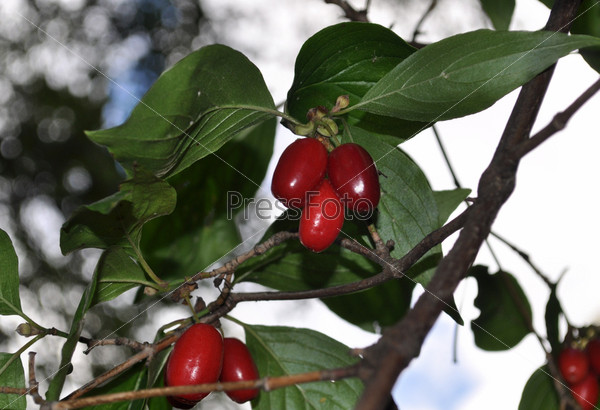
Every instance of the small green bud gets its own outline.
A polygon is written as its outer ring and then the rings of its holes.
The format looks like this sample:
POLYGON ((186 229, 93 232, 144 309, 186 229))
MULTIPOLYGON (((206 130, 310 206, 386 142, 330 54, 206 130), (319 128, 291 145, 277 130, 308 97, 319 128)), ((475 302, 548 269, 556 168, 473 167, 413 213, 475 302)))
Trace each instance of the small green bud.
POLYGON ((16 332, 20 335, 25 337, 29 337, 37 335, 41 333, 40 329, 28 323, 22 323, 16 328, 16 332))
POLYGON ((350 100, 348 95, 342 95, 337 98, 335 106, 332 108, 331 112, 333 113, 338 112, 343 109, 349 106, 350 100))

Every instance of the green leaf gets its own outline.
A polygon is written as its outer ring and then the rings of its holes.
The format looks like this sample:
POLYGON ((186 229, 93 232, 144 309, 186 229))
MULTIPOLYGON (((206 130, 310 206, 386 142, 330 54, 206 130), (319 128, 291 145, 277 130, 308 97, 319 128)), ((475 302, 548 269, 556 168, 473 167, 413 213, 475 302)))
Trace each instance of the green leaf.
POLYGON ((244 204, 249 202, 258 189, 265 176, 273 151, 276 124, 275 120, 269 120, 241 134, 221 148, 216 154, 233 166, 224 166, 222 160, 214 156, 208 156, 169 180, 177 192, 178 202, 176 209, 168 216, 154 220, 144 227, 144 237, 141 246, 150 264, 162 279, 177 281, 205 269, 220 258, 226 255, 240 243, 241 239, 233 217, 244 208, 244 204))
POLYGON ((80 302, 72 320, 71 326, 69 331, 69 335, 63 345, 61 352, 61 360, 58 369, 54 374, 46 394, 46 400, 51 401, 55 401, 59 399, 62 390, 67 376, 71 371, 71 360, 83 329, 85 315, 92 304, 97 285, 98 269, 96 269, 90 281, 81 298, 80 302))
MULTIPOLYGON (((570 31, 575 34, 585 34, 600 37, 600 5, 597 1, 591 0, 584 0, 579 7, 577 18, 574 20, 570 31)), ((580 54, 592 68, 600 73, 600 46, 598 47, 591 47, 580 50, 580 54)))
POLYGON ((98 143, 107 146, 109 150, 130 174, 138 164, 158 176, 166 177, 182 171, 196 161, 214 152, 238 133, 251 126, 274 116, 274 104, 260 71, 242 54, 224 45, 211 45, 193 52, 162 74, 134 109, 130 117, 124 124, 110 129, 88 132, 89 138, 98 143))
MULTIPOLYGON (((94 396, 131 391, 135 391, 146 387, 147 368, 144 362, 140 362, 126 371, 120 374, 109 382, 101 387, 94 389, 84 397, 89 396, 94 396)), ((125 401, 86 407, 86 409, 101 410, 143 410, 144 399, 134 401, 125 401)))
POLYGON ((503 96, 525 83, 557 61, 561 57, 576 49, 600 44, 600 38, 585 36, 570 36, 560 33, 542 31, 530 32, 479 30, 453 36, 422 48, 404 60, 385 76, 365 94, 360 102, 344 111, 359 110, 408 120, 432 122, 459 117, 478 112, 490 106, 503 96))
POLYGON ((545 320, 547 336, 547 339, 551 346, 552 352, 556 353, 561 350, 561 344, 559 330, 559 321, 560 315, 564 313, 557 295, 557 286, 556 284, 551 287, 551 292, 545 310, 545 320))
MULTIPOLYGON (((244 325, 247 345, 258 367, 260 376, 276 377, 333 368, 349 366, 357 362, 357 359, 350 356, 348 347, 321 333, 309 329, 244 325)), ((351 378, 334 382, 324 381, 296 385, 268 392, 261 392, 259 398, 253 401, 253 409, 348 409, 353 408, 363 389, 362 383, 357 379, 351 378)))
POLYGON ((176 205, 176 194, 174 189, 166 182, 145 171, 138 170, 135 176, 121 184, 119 192, 92 204, 80 207, 73 214, 65 223, 61 229, 60 245, 64 254, 83 248, 97 248, 106 249, 114 245, 126 247, 132 247, 127 237, 138 244, 142 226, 151 219, 171 213, 176 205))
MULTIPOLYGON (((323 252, 318 254, 309 251, 300 244, 298 240, 289 240, 257 257, 251 259, 240 266, 236 272, 237 280, 249 281, 282 291, 300 291, 324 288, 356 282, 381 272, 381 267, 365 258, 335 244, 323 252)), ((409 308, 414 283, 406 279, 391 281, 367 290, 347 295, 322 299, 328 308, 345 320, 371 332, 375 332, 378 328, 391 325, 401 318, 409 308)), ((262 240, 277 232, 297 229, 298 223, 292 212, 286 212, 269 229, 262 240)), ((365 244, 356 225, 346 221, 343 229, 344 235, 348 235, 365 244)))
POLYGON ((535 371, 529 379, 524 387, 519 405, 518 410, 560 410, 558 395, 554 387, 553 380, 546 365, 535 371))
MULTIPOLYGON (((410 250, 428 234, 440 226, 438 208, 433 192, 422 170, 400 148, 392 146, 378 139, 371 138, 370 134, 362 130, 352 128, 352 140, 366 149, 373 158, 378 170, 381 174, 380 179, 382 194, 376 217, 375 225, 384 242, 391 239, 396 243, 392 253, 393 257, 400 258, 410 250)), ((441 248, 436 247, 426 254, 423 259, 423 269, 414 269, 410 276, 418 282, 424 285, 428 283, 430 275, 422 276, 425 271, 431 272, 431 267, 437 265, 437 258, 441 253, 441 248)))
POLYGON ((515 7, 515 0, 480 0, 484 11, 490 19, 493 25, 496 30, 508 30, 515 7))
MULTIPOLYGON (((26 388, 24 371, 21 360, 17 359, 12 362, 0 376, 0 386, 15 388, 26 388)), ((26 410, 27 404, 25 395, 7 394, 0 394, 0 408, 4 409, 19 410, 26 410)), ((4 353, 0 353, 0 367, 3 367, 8 361, 12 359, 13 354, 4 353)))
POLYGON ((459 188, 459 189, 440 191, 435 191, 433 192, 435 200, 437 204, 439 216, 439 225, 443 226, 456 209, 468 196, 472 190, 459 188))
MULTIPOLYGON (((360 101, 364 94, 386 74, 416 50, 392 31, 380 25, 367 23, 347 22, 327 27, 309 38, 302 47, 296 59, 294 80, 287 96, 286 111, 294 117, 303 121, 309 109, 319 106, 332 107, 339 95, 348 95, 352 104, 360 101)), ((424 124, 356 111, 349 113, 348 122, 374 133, 390 136, 396 145, 414 135, 416 131, 424 128, 424 124)))
POLYGON ((0 315, 18 315, 22 316, 22 311, 19 292, 18 259, 11 240, 7 233, 0 229, 0 315))
POLYGON ((141 285, 146 285, 153 286, 153 284, 148 282, 143 269, 136 263, 125 249, 117 246, 113 246, 104 251, 97 263, 98 277, 96 292, 94 296, 93 305, 114 299, 115 298, 128 290, 141 285))
POLYGON ((470 269, 470 275, 476 279, 478 284, 478 294, 474 302, 475 306, 481 311, 480 316, 472 321, 471 328, 474 334, 475 343, 479 348, 489 351, 496 351, 507 350, 517 345, 530 331, 518 305, 524 309, 530 318, 532 314, 531 307, 525 294, 516 279, 509 273, 500 271, 495 274, 489 274, 487 268, 483 266, 476 266, 470 269))

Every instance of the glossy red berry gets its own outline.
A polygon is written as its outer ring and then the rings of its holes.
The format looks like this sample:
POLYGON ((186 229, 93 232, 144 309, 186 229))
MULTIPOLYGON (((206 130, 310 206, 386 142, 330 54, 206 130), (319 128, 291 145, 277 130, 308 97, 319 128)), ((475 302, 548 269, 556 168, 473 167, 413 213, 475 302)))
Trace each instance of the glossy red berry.
POLYGON ((600 338, 595 338, 590 341, 587 346, 587 353, 590 364, 591 369, 597 374, 595 375, 600 375, 600 338))
MULTIPOLYGON (((165 373, 165 386, 191 385, 217 382, 221 371, 223 359, 223 339, 219 331, 209 324, 194 324, 182 334, 175 344, 166 364, 165 373)), ((196 393, 172 397, 168 398, 172 405, 181 408, 190 408, 209 394, 207 393, 196 393)))
MULTIPOLYGON (((259 375, 257 367, 246 345, 236 338, 224 338, 224 354, 223 365, 220 380, 223 382, 235 382, 259 379, 259 375)), ((243 403, 252 400, 257 397, 259 393, 259 389, 247 389, 245 390, 238 390, 226 391, 226 394, 234 401, 238 403, 243 403)))
POLYGON ((355 211, 361 214, 370 213, 378 205, 380 198, 380 187, 378 173, 372 158, 366 150, 357 144, 349 143, 340 145, 329 154, 327 168, 328 177, 332 185, 338 194, 342 202, 347 208, 355 211))
POLYGON ((572 393, 574 398, 579 404, 583 410, 589 410, 594 409, 599 397, 599 390, 598 381, 594 374, 590 373, 583 380, 578 383, 571 386, 572 393))
POLYGON ((299 238, 302 244, 309 249, 315 252, 321 252, 331 245, 337 237, 344 223, 344 209, 336 193, 327 179, 324 179, 317 187, 315 191, 309 193, 306 204, 303 210, 299 225, 299 238))
POLYGON ((287 147, 282 154, 276 166, 272 179, 271 190, 274 196, 282 202, 285 206, 290 207, 303 208, 305 201, 305 196, 306 192, 313 189, 324 178, 327 165, 327 151, 323 145, 317 140, 313 138, 298 139, 287 147))
POLYGON ((560 372, 567 383, 572 384, 576 384, 580 382, 588 375, 589 369, 589 362, 586 354, 584 351, 570 347, 567 347, 560 352, 558 359, 558 364, 560 372))

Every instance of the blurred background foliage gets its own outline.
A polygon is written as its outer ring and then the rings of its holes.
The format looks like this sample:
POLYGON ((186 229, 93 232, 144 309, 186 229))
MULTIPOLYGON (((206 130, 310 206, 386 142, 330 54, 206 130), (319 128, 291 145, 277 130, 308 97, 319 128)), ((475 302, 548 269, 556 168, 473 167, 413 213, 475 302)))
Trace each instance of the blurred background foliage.
MULTIPOLYGON (((105 149, 85 138, 84 131, 119 124, 124 120, 135 103, 135 97, 141 97, 162 71, 193 50, 217 40, 198 0, 31 0, 0 3, 0 154, 0 226, 9 233, 19 254, 21 290, 26 312, 45 312, 41 325, 67 330, 78 300, 91 275, 98 253, 90 251, 62 256, 58 244, 59 229, 66 218, 80 205, 98 200, 116 191, 122 175, 105 149)), ((102 323, 111 323, 110 329, 118 328, 129 320, 128 309, 136 309, 118 304, 105 304, 87 319, 86 327, 93 337, 102 337, 102 323)), ((14 325, 0 327, 0 351, 11 352, 24 343, 23 337, 15 341, 14 325)), ((57 363, 41 361, 42 373, 48 374, 57 363)), ((126 326, 118 331, 121 336, 132 336, 126 326)))

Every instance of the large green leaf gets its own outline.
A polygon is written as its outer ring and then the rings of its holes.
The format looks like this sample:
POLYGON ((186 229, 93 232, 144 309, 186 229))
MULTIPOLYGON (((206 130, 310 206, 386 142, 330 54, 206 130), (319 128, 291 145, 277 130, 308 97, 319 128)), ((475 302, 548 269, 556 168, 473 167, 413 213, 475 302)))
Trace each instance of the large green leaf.
POLYGON ((524 387, 519 405, 518 410, 560 410, 558 395, 554 387, 553 380, 546 365, 535 371, 529 379, 524 387))
MULTIPOLYGON (((332 106, 339 95, 348 95, 352 104, 360 101, 363 95, 386 74, 416 50, 387 28, 375 24, 348 22, 327 27, 309 38, 302 47, 296 59, 294 81, 288 93, 286 107, 287 112, 302 121, 310 108, 321 106, 332 106)), ((348 121, 372 132, 388 136, 401 137, 394 142, 397 144, 410 137, 418 130, 423 129, 424 124, 411 122, 353 110, 348 117, 348 121)))
POLYGON ((22 315, 21 305, 19 291, 18 259, 11 240, 7 233, 0 229, 0 315, 22 315))
POLYGON ((226 255, 240 243, 240 236, 233 217, 244 209, 243 204, 248 203, 257 190, 265 176, 268 165, 272 155, 276 124, 274 120, 269 120, 241 134, 221 148, 216 154, 233 166, 225 166, 219 157, 208 156, 169 180, 177 192, 178 202, 177 207, 171 215, 154 220, 145 226, 142 248, 149 262, 161 278, 168 280, 180 280, 206 268, 220 258, 226 255))
MULTIPOLYGON (((25 376, 21 360, 17 359, 12 362, 0 376, 0 386, 16 388, 25 388, 25 376)), ((4 394, 0 394, 0 408, 4 409, 19 410, 25 410, 27 406, 25 395, 4 394)), ((0 353, 0 367, 2 367, 10 360, 12 360, 12 354, 4 353, 0 353)))
POLYGON ((472 321, 472 329, 476 345, 483 350, 494 351, 507 350, 515 346, 530 332, 523 314, 528 315, 531 319, 532 312, 528 299, 517 281, 511 274, 501 271, 491 275, 485 266, 476 266, 470 269, 470 275, 476 279, 478 286, 478 294, 474 302, 475 306, 480 310, 480 316, 472 321))
POLYGON ((98 269, 96 269, 89 283, 81 297, 80 302, 72 320, 68 336, 62 347, 61 354, 61 360, 57 371, 54 373, 45 397, 49 401, 53 401, 58 400, 62 391, 67 376, 71 371, 71 360, 83 329, 85 316, 88 310, 92 305, 97 283, 98 269))
POLYGON ((122 183, 118 192, 93 204, 79 207, 65 223, 61 229, 60 245, 63 253, 68 253, 77 249, 94 247, 104 249, 114 245, 130 247, 128 236, 137 245, 141 232, 141 228, 146 222, 159 216, 169 214, 174 209, 176 202, 176 194, 174 189, 166 182, 145 171, 138 170, 134 177, 122 183))
POLYGON ((360 102, 348 109, 362 111, 409 120, 431 122, 459 117, 478 112, 488 107, 503 96, 525 83, 557 61, 561 57, 576 49, 589 46, 600 45, 600 38, 585 36, 569 36, 565 34, 544 31, 528 32, 480 30, 453 36, 427 46, 414 53, 399 64, 368 91, 360 102))
POLYGON ((515 7, 515 0, 480 0, 483 9, 491 21, 496 30, 508 30, 513 14, 515 7))
MULTIPOLYGON (((348 347, 321 333, 312 330, 287 327, 273 327, 244 325, 247 345, 256 362, 261 377, 274 377, 348 366, 356 363, 357 359, 350 356, 348 347)), ((303 409, 348 409, 353 408, 363 389, 362 383, 357 379, 346 379, 333 382, 328 381, 300 384, 268 392, 261 392, 260 397, 253 402, 253 409, 284 409, 288 410, 303 409)))
POLYGON ((242 130, 273 116, 274 104, 260 72, 244 55, 223 45, 211 45, 191 53, 167 71, 163 73, 134 109, 130 117, 124 124, 110 129, 88 132, 88 136, 94 141, 108 147, 110 151, 130 174, 137 164, 157 175, 165 177, 178 173, 199 159, 211 154, 242 130))

